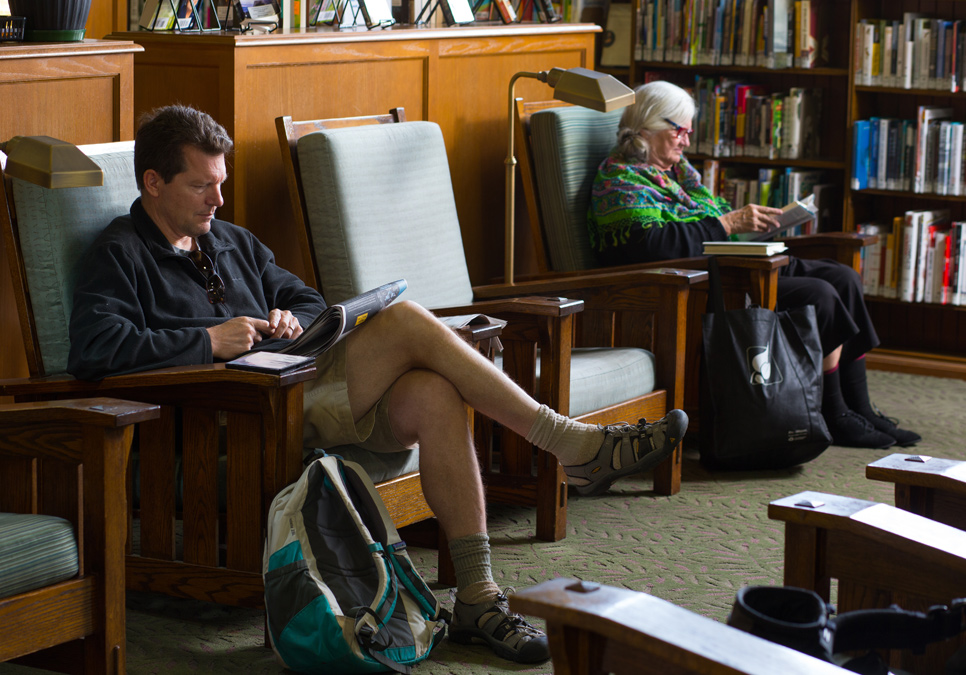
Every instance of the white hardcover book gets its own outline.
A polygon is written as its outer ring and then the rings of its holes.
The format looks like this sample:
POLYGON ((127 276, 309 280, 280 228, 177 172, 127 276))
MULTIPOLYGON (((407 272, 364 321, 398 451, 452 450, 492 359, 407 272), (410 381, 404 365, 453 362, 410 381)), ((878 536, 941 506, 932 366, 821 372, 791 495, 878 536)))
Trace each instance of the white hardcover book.
POLYGON ((903 47, 901 54, 903 63, 900 72, 901 86, 907 89, 912 89, 916 64, 915 63, 915 19, 922 17, 922 14, 913 12, 903 12, 902 34, 899 42, 903 47))
POLYGON ((919 230, 922 218, 922 211, 906 211, 902 232, 901 243, 902 249, 900 258, 899 283, 899 299, 906 302, 913 302, 915 298, 916 267, 918 256, 919 230))
POLYGON ((802 137, 801 130, 802 110, 804 90, 800 88, 792 88, 783 101, 782 137, 781 156, 787 159, 799 159, 801 155, 801 145, 802 137))
POLYGON ((876 184, 880 189, 884 189, 888 188, 887 170, 889 158, 889 128, 890 118, 880 118, 878 121, 879 125, 878 140, 877 167, 875 167, 876 175, 876 184))
POLYGON ((768 42, 769 50, 769 67, 777 69, 786 68, 790 65, 788 61, 792 47, 789 43, 788 26, 788 16, 790 0, 769 0, 768 8, 769 36, 768 42))
POLYGON ((951 122, 950 159, 950 179, 949 177, 950 191, 948 194, 959 196, 964 194, 963 187, 963 174, 962 170, 963 160, 964 124, 961 122, 951 122))
POLYGON ((954 304, 962 305, 966 304, 966 235, 963 224, 960 224, 957 252, 957 266, 956 264, 957 277, 956 290, 958 297, 954 304))

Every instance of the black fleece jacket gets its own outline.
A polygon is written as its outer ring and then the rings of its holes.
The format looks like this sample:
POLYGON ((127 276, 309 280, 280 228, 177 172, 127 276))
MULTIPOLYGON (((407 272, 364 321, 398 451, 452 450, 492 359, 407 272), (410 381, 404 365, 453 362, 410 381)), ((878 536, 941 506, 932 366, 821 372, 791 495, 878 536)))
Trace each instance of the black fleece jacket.
POLYGON ((246 230, 224 221, 214 220, 209 233, 199 238, 199 245, 214 261, 215 269, 226 285, 225 303, 212 305, 208 300, 204 277, 187 257, 175 251, 145 211, 139 198, 132 205, 129 215, 118 217, 102 232, 84 258, 77 277, 70 323, 71 344, 67 371, 80 379, 91 379, 157 368, 210 363, 214 360, 207 328, 242 315, 265 320, 274 308, 292 311, 304 328, 327 306, 319 293, 276 264, 272 252, 246 230))

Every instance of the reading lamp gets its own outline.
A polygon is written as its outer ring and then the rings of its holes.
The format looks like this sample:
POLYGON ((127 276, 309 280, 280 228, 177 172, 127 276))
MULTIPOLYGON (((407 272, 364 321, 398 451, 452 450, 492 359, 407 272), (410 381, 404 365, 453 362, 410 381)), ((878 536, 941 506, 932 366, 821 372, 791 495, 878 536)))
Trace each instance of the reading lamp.
POLYGON ((73 144, 46 136, 16 136, 0 146, 0 151, 8 156, 3 174, 46 188, 90 187, 103 185, 103 173, 99 166, 73 144))
POLYGON ((555 99, 603 112, 609 112, 631 104, 636 100, 634 91, 613 77, 608 75, 580 67, 565 69, 555 67, 548 71, 535 72, 519 72, 511 78, 509 86, 509 115, 508 153, 506 158, 505 231, 505 283, 511 286, 514 282, 515 187, 515 170, 517 162, 514 153, 514 91, 517 80, 521 78, 537 79, 552 87, 555 99))

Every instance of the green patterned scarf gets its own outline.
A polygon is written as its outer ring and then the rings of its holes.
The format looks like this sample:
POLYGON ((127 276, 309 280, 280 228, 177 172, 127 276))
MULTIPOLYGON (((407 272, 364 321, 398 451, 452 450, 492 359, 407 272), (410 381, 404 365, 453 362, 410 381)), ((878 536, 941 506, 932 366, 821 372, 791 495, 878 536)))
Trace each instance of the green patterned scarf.
POLYGON ((662 227, 665 222, 694 222, 709 216, 718 217, 730 211, 731 207, 724 198, 716 197, 702 184, 700 175, 684 156, 667 173, 651 165, 627 164, 611 155, 600 166, 592 188, 591 201, 588 217, 590 244, 598 251, 624 243, 634 228, 662 227))

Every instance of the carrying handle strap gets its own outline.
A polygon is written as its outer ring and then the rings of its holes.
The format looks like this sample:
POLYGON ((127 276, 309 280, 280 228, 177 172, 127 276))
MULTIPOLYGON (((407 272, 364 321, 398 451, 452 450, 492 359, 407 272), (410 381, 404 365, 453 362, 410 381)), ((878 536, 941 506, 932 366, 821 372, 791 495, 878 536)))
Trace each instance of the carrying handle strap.
POLYGON ((719 263, 716 256, 710 256, 708 259, 708 271, 709 293, 708 305, 706 309, 706 313, 724 313, 725 310, 719 263))

